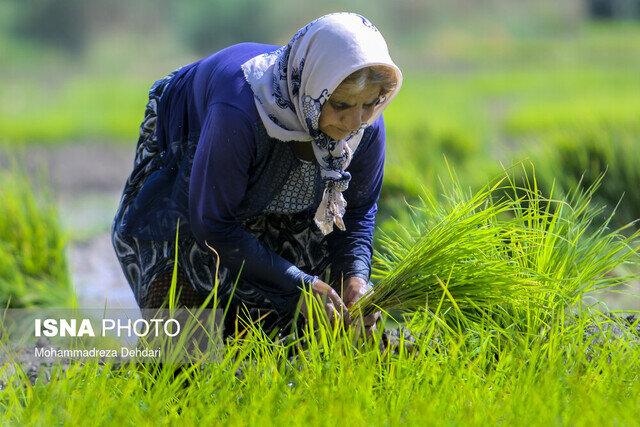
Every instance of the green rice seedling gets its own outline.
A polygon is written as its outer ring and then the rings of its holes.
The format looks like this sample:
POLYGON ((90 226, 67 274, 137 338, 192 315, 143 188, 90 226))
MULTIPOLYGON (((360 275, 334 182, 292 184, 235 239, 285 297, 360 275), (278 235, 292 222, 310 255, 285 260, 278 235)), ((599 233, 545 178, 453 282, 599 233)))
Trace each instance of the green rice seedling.
POLYGON ((604 178, 603 174, 589 185, 583 188, 580 182, 566 194, 565 199, 554 197, 555 189, 551 187, 550 197, 546 198, 541 195, 537 179, 533 178, 531 182, 532 187, 526 190, 525 202, 514 209, 514 218, 520 224, 528 228, 543 231, 539 234, 543 239, 539 244, 524 248, 527 260, 529 265, 534 265, 537 271, 549 277, 562 278, 564 282, 558 282, 558 288, 567 299, 574 300, 585 291, 612 286, 613 282, 623 279, 607 275, 617 267, 623 264, 637 261, 639 233, 635 232, 628 235, 621 233, 632 224, 619 229, 609 228, 617 212, 611 211, 602 223, 597 220, 603 216, 604 207, 594 204, 594 198, 604 178))
POLYGON ((42 305, 64 307, 72 305, 75 297, 70 281, 64 250, 65 242, 54 203, 46 194, 35 195, 34 190, 26 175, 17 171, 0 170, 0 303, 4 306, 8 305, 15 308, 42 305))

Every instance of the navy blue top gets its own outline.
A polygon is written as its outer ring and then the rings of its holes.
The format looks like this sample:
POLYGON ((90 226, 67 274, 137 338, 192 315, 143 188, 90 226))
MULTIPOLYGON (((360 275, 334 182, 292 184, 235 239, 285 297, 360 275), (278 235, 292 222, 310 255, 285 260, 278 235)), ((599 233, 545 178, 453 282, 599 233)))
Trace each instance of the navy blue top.
MULTIPOLYGON (((204 248, 206 242, 218 251, 222 264, 236 272, 242 266, 243 273, 286 291, 297 289, 303 281, 309 284, 315 279, 265 246, 242 227, 241 220, 267 205, 246 206, 252 182, 260 180, 258 161, 259 144, 266 144, 267 135, 254 103, 253 92, 244 77, 241 65, 253 56, 275 50, 280 46, 252 43, 242 43, 229 47, 179 70, 166 87, 159 102, 156 135, 163 142, 162 166, 147 180, 122 222, 120 232, 143 238, 172 240, 175 236, 175 224, 179 218, 182 232, 189 231, 204 248)), ((348 188, 343 194, 348 204, 343 220, 347 231, 336 229, 326 237, 331 260, 332 278, 340 271, 345 277, 357 276, 369 280, 375 217, 382 183, 385 152, 385 128, 381 117, 368 128, 347 169, 352 177, 348 188)), ((317 205, 309 215, 311 221, 317 205)))

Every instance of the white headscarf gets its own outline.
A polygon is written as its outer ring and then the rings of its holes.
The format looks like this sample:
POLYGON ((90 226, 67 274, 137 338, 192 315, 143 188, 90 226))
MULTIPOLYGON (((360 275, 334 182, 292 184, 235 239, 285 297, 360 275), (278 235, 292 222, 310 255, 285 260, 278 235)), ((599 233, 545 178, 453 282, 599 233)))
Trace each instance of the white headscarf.
POLYGON ((365 128, 375 121, 385 107, 396 95, 402 83, 402 73, 389 56, 387 44, 377 28, 369 21, 360 15, 352 13, 333 13, 314 20, 298 31, 286 45, 272 52, 256 56, 242 65, 245 77, 252 89, 257 109, 269 136, 282 141, 313 141, 313 150, 321 171, 322 180, 326 183, 322 200, 313 218, 324 235, 331 233, 334 223, 342 230, 346 230, 342 219, 347 204, 341 192, 347 190, 351 175, 345 171, 362 137, 365 128), (322 107, 339 84, 354 71, 374 65, 385 65, 394 70, 397 78, 397 84, 393 91, 387 94, 372 117, 356 131, 340 141, 333 140, 319 130, 319 119, 322 107))

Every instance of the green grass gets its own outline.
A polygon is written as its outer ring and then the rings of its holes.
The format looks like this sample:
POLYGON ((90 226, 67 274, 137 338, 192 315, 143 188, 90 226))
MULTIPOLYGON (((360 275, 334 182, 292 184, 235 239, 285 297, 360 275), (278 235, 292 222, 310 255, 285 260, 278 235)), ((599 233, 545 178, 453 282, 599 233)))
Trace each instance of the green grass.
MULTIPOLYGON (((637 273, 637 232, 615 228, 640 216, 636 194, 640 149, 635 136, 640 129, 639 78, 640 28, 636 25, 583 26, 576 32, 549 37, 520 37, 500 32, 484 37, 453 30, 432 38, 426 63, 419 73, 408 70, 403 91, 385 113, 388 153, 376 244, 375 273, 379 290, 353 311, 381 308, 394 314, 406 313, 401 320, 418 340, 412 347, 402 341, 396 352, 379 350, 380 334, 367 343, 356 340, 354 333, 328 327, 320 311, 311 314, 317 329, 307 331, 305 340, 272 341, 255 328, 215 353, 216 361, 174 377, 172 368, 150 364, 118 366, 73 363, 70 368, 32 386, 22 371, 12 372, 10 364, 0 367, 5 387, 0 396, 0 417, 2 424, 156 424, 160 423, 299 424, 400 424, 637 425, 640 418, 640 337, 624 324, 618 337, 610 331, 617 322, 581 302, 585 294, 633 279, 618 275, 620 265, 637 273), (490 178, 500 173, 498 159, 507 164, 525 157, 531 158, 537 174, 496 183, 490 178), (439 183, 449 168, 442 155, 457 169, 461 181, 439 183), (611 211, 624 191, 625 198, 612 218, 611 211), (416 207, 408 211, 404 198, 416 207)), ((27 73, 0 87, 0 137, 5 144, 99 139, 135 141, 150 83, 172 67, 148 73, 144 79, 89 64, 73 75, 57 79, 27 73)), ((19 176, 2 176, 0 194, 0 283, 16 305, 61 302, 69 288, 56 214, 50 204, 41 204, 19 176)))
POLYGON ((91 76, 64 81, 59 87, 50 87, 46 84, 39 87, 29 80, 16 80, 0 89, 0 97, 9 100, 21 97, 23 103, 6 103, 1 106, 0 127, 3 135, 0 141, 5 145, 35 142, 52 144, 62 142, 92 140, 118 142, 135 140, 143 116, 149 82, 144 82, 134 79, 91 76))
MULTIPOLYGON (((592 289, 610 286, 625 278, 608 278, 610 270, 621 263, 637 261, 635 241, 603 226, 595 232, 588 227, 593 211, 590 202, 591 192, 579 192, 550 209, 552 199, 537 192, 533 179, 525 198, 499 199, 504 193, 496 183, 472 195, 459 189, 451 191, 449 204, 423 204, 423 215, 414 216, 415 228, 405 222, 406 233, 397 235, 387 254, 377 254, 376 259, 390 269, 378 269, 381 287, 413 285, 414 293, 436 296, 433 305, 416 306, 409 297, 401 306, 408 314, 404 324, 417 340, 413 345, 401 339, 397 347, 380 350, 380 331, 367 341, 357 338, 356 330, 329 325, 319 304, 308 301, 310 321, 302 335, 273 340, 251 323, 242 335, 229 340, 223 349, 213 336, 208 354, 193 354, 193 363, 174 375, 174 367, 149 364, 119 366, 72 363, 66 372, 56 371, 48 383, 38 381, 33 387, 22 371, 3 373, 6 386, 0 397, 3 423, 34 424, 77 424, 90 419, 92 424, 224 423, 235 424, 336 424, 348 419, 350 424, 450 424, 483 425, 496 423, 546 425, 637 424, 640 409, 636 404, 640 394, 640 335, 621 319, 614 320, 580 303, 581 294, 592 289), (545 285, 534 289, 517 278, 545 278, 545 285), (420 266, 406 251, 423 255, 420 266), (447 279, 435 284, 430 274, 447 279), (611 332, 614 324, 622 329, 617 336, 611 332), (426 279, 416 287, 418 275, 426 279), (519 276, 513 267, 526 273, 519 276)), ((392 297, 375 300, 381 308, 397 308, 392 297)))
MULTIPOLYGON (((547 190, 554 186, 563 194, 578 185, 589 186, 600 180, 601 174, 605 175, 598 191, 594 194, 595 202, 605 207, 605 212, 615 212, 613 223, 618 226, 635 221, 637 229, 640 216, 640 194, 634 190, 640 180, 640 147, 636 133, 630 130, 621 131, 605 126, 590 128, 586 127, 578 130, 568 129, 551 134, 543 140, 541 145, 532 151, 530 158, 535 165, 542 186, 547 190)), ((605 219, 601 216, 597 221, 601 222, 605 219)))
POLYGON ((4 307, 9 306, 13 308, 36 306, 49 306, 68 307, 74 299, 74 293, 72 289, 64 249, 66 241, 62 233, 57 210, 52 200, 44 192, 39 192, 37 197, 32 185, 23 173, 0 170, 0 304, 4 307))
MULTIPOLYGON (((93 362, 83 366, 74 365, 65 373, 54 375, 50 383, 31 386, 17 373, 10 378, 14 382, 0 394, 4 422, 21 424, 82 423, 89 419, 95 425, 118 423, 145 425, 161 423, 236 424, 248 425, 311 424, 332 425, 348 419, 351 425, 390 424, 402 423, 435 425, 450 424, 481 425, 500 423, 523 425, 637 425, 640 392, 638 347, 623 339, 596 344, 592 338, 584 340, 585 319, 568 325, 554 324, 546 331, 528 330, 512 334, 511 342, 495 347, 494 332, 488 328, 469 332, 455 338, 443 331, 433 345, 423 344, 412 354, 402 345, 398 354, 382 353, 372 346, 353 348, 341 334, 335 339, 324 333, 325 340, 310 341, 306 351, 289 361, 285 345, 271 344, 257 333, 227 347, 220 363, 205 365, 188 376, 184 373, 174 379, 170 369, 155 373, 153 366, 100 367, 93 362), (528 334, 532 337, 527 340, 519 338, 528 334)), ((415 333, 428 333, 433 323, 417 318, 412 326, 415 333)))

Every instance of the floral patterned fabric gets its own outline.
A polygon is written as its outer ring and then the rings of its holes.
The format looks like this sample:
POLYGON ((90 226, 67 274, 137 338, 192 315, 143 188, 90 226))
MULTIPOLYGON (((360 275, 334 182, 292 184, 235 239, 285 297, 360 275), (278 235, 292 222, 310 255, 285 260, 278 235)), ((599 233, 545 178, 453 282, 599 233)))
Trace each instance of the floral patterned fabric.
POLYGON ((242 65, 245 77, 253 90, 257 109, 269 135, 281 141, 311 141, 325 187, 322 199, 315 213, 314 220, 324 235, 332 232, 334 224, 341 230, 345 230, 343 218, 346 208, 346 201, 342 194, 348 187, 352 175, 346 171, 363 136, 365 128, 373 123, 398 92, 402 83, 402 74, 390 57, 385 40, 375 26, 363 16, 352 13, 333 13, 321 17, 311 22, 299 30, 288 43, 275 51, 256 56, 242 65), (385 65, 395 71, 397 86, 379 102, 371 118, 343 140, 335 141, 319 130, 319 120, 323 104, 327 101, 337 86, 354 71, 373 65, 385 65))

